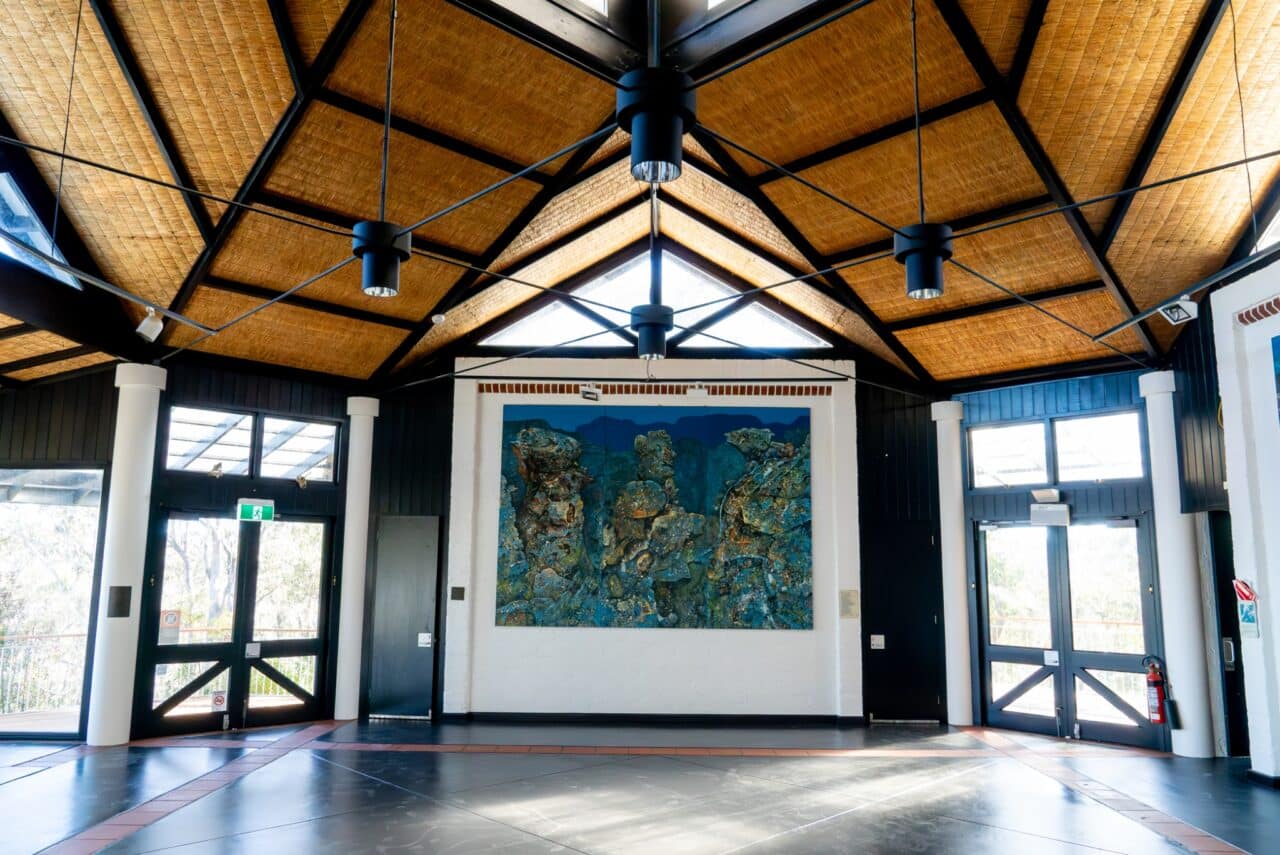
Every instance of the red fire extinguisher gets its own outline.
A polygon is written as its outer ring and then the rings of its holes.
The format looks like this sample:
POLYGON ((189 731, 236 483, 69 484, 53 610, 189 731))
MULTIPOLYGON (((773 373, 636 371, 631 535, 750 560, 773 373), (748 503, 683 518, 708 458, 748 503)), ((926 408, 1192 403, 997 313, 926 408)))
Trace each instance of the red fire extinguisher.
POLYGON ((1147 691, 1148 717, 1151 723, 1157 725, 1162 725, 1166 723, 1165 715, 1166 683, 1158 661, 1149 658, 1146 663, 1148 668, 1146 677, 1147 691))

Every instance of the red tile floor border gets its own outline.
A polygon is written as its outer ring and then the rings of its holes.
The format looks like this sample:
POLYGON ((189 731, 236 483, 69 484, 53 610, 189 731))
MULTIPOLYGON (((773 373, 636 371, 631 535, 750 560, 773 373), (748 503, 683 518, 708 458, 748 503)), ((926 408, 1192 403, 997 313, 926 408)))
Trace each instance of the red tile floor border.
MULTIPOLYGON (((746 756, 794 757, 929 758, 990 756, 993 751, 1015 760, 1195 853, 1242 853, 1240 849, 1200 829, 1149 806, 1058 762, 1060 758, 1087 756, 1165 756, 1158 752, 1044 739, 1028 746, 1011 734, 979 727, 959 728, 987 747, 970 749, 895 749, 891 748, 841 749, 547 745, 429 744, 352 743, 319 740, 346 721, 319 722, 275 740, 232 740, 192 737, 180 737, 143 740, 130 745, 153 747, 247 747, 249 753, 136 807, 116 815, 42 851, 47 855, 90 855, 193 802, 298 749, 443 753, 511 753, 593 755, 746 756)), ((77 745, 16 765, 48 767, 71 761, 100 749, 77 745)))

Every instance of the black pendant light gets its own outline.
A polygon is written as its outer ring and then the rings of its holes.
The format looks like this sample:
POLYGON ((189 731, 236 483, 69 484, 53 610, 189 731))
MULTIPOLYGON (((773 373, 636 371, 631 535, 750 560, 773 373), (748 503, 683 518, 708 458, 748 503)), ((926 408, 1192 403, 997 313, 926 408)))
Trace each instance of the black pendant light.
POLYGON ((894 258, 905 267, 907 297, 918 300, 936 299, 944 295, 944 263, 953 256, 952 228, 947 224, 927 222, 924 189, 919 80, 919 57, 917 39, 916 0, 911 0, 911 29, 915 131, 917 155, 917 178, 919 223, 894 231, 894 258))
POLYGON ((411 257, 411 234, 400 226, 386 220, 388 181, 392 83, 393 77, 397 10, 396 0, 391 0, 384 119, 379 214, 379 220, 357 222, 353 228, 352 252, 362 262, 362 291, 366 296, 382 298, 395 297, 400 291, 400 266, 411 257))
POLYGON ((616 106, 617 125, 631 135, 631 172, 635 179, 653 184, 675 180, 680 176, 682 165, 682 137, 696 124, 696 100, 692 78, 684 72, 660 66, 661 52, 661 30, 657 0, 649 0, 650 41, 647 66, 631 70, 622 76, 618 83, 616 106))

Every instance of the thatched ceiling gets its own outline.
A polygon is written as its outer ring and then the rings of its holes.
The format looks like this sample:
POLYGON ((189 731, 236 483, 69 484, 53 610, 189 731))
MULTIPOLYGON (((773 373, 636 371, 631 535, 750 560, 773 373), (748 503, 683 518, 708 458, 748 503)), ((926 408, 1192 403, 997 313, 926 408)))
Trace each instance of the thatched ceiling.
MULTIPOLYGON (((662 245, 749 290, 851 261, 864 263, 770 291, 768 300, 848 350, 930 383, 972 383, 1053 368, 1120 365, 1116 349, 1155 366, 1168 351, 1177 332, 1158 318, 1112 338, 1110 350, 1088 339, 1222 267, 1248 244, 1251 202, 1263 218, 1276 208, 1276 158, 1062 213, 956 240, 956 260, 1037 306, 951 266, 941 300, 908 301, 886 229, 767 164, 774 163, 895 227, 917 220, 909 0, 876 0, 700 88, 699 130, 686 138, 686 173, 660 191, 662 245), (751 158, 719 139, 720 135, 764 157, 751 158)), ((0 144, 0 168, 19 178, 38 216, 51 223, 53 190, 62 185, 58 245, 72 264, 211 327, 226 322, 350 255, 349 226, 377 213, 389 0, 226 0, 178 5, 161 0, 41 0, 11 0, 0 8, 0 133, 58 151, 81 158, 284 214, 294 223, 16 146, 0 144)), ((1242 154, 1241 115, 1253 155, 1280 147, 1280 3, 1199 1, 918 0, 924 178, 929 218, 970 229, 1234 160, 1242 154)), ((482 334, 548 300, 536 287, 487 276, 485 268, 543 287, 567 287, 645 249, 650 221, 646 191, 627 171, 627 137, 616 131, 416 231, 401 295, 392 301, 364 297, 353 264, 193 348, 225 356, 379 382, 474 345, 482 334)), ((612 118, 614 92, 601 78, 476 14, 493 3, 399 0, 388 219, 415 222, 604 127, 612 118)), ((131 302, 106 311, 111 336, 69 336, 43 313, 0 315, 0 378, 23 383, 139 354, 131 332, 143 311, 131 302)), ((161 343, 169 348, 195 342, 196 331, 170 321, 161 343)), ((809 21, 841 4, 818 2, 809 21)), ((0 301, 7 312, 27 298, 0 301)))

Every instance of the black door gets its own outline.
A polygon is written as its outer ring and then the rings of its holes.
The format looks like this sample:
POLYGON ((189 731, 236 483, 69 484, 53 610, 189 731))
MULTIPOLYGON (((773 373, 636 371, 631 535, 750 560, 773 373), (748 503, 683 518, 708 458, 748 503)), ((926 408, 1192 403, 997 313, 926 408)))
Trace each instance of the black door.
POLYGON ((940 561, 931 524, 924 522, 877 522, 877 537, 864 539, 862 604, 864 683, 864 707, 871 720, 945 720, 943 665, 945 656, 942 620, 940 561))
POLYGON ((979 538, 983 708, 987 724, 1039 733, 1159 748, 1167 747, 1167 730, 1147 721, 1143 656, 1160 652, 1157 628, 1156 594, 1150 559, 1150 536, 1145 519, 1082 521, 1065 528, 1022 525, 982 526, 979 538))
POLYGON ((319 718, 327 636, 326 619, 331 583, 327 565, 332 525, 327 518, 284 517, 271 522, 239 522, 229 516, 164 512, 154 531, 144 595, 135 698, 134 735, 140 737, 287 723, 319 718))
POLYGON ((1225 512, 1211 512, 1209 516, 1215 586, 1214 602, 1222 646, 1221 671, 1229 752, 1230 756, 1247 756, 1249 752, 1249 740, 1243 666, 1240 656, 1240 631, 1233 580, 1235 576, 1230 515, 1225 512))
POLYGON ((369 664, 369 714, 375 716, 425 718, 431 715, 436 645, 435 637, 440 518, 436 517, 383 516, 378 521, 371 656, 369 664))

